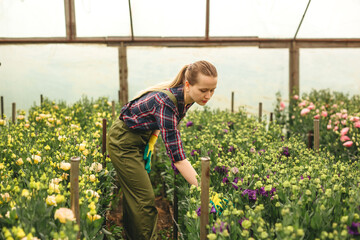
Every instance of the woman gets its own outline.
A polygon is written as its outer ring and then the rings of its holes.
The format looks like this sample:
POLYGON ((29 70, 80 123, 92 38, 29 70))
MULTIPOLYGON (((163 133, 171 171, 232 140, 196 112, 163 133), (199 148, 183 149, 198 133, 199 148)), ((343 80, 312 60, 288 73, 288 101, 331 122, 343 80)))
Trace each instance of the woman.
POLYGON ((154 239, 156 235, 157 215, 157 210, 155 206, 155 197, 147 171, 150 171, 150 160, 153 147, 160 132, 168 154, 171 160, 182 175, 190 184, 198 186, 197 173, 186 158, 179 131, 177 126, 188 110, 195 102, 203 106, 209 101, 213 94, 217 84, 217 72, 215 67, 207 61, 197 61, 182 68, 173 82, 156 86, 144 91, 140 96, 127 103, 122 109, 119 117, 109 129, 109 152, 110 158, 116 170, 123 193, 123 217, 124 227, 127 237, 132 240, 149 239, 154 239))

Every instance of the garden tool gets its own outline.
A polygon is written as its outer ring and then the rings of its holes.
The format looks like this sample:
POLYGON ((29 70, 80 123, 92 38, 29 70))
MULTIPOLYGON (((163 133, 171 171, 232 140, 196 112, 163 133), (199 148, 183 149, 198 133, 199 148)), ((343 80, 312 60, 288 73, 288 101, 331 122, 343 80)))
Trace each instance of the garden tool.
POLYGON ((210 202, 214 207, 216 211, 219 215, 219 217, 222 213, 222 212, 226 206, 227 202, 228 204, 228 199, 225 198, 221 199, 220 198, 218 193, 214 193, 210 199, 210 202))
POLYGON ((146 173, 150 173, 151 169, 151 157, 154 150, 154 147, 156 142, 158 138, 159 137, 155 134, 151 134, 151 136, 145 148, 143 159, 144 159, 146 163, 145 164, 145 170, 148 172, 146 173))

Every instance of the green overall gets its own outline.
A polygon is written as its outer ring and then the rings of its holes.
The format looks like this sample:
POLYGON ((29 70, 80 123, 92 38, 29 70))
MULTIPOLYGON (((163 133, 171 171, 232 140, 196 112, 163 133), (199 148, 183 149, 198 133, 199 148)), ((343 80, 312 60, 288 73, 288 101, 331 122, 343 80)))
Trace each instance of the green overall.
MULTIPOLYGON (((116 170, 120 185, 123 192, 123 217, 124 229, 129 240, 141 240, 156 239, 156 230, 158 213, 155 204, 155 197, 149 176, 145 169, 145 162, 143 159, 144 150, 149 139, 152 133, 152 130, 129 129, 123 121, 117 118, 109 130, 108 147, 109 155, 113 165, 116 170)), ((177 101, 175 97, 170 91, 164 90, 158 91, 166 93, 177 107, 177 101)))

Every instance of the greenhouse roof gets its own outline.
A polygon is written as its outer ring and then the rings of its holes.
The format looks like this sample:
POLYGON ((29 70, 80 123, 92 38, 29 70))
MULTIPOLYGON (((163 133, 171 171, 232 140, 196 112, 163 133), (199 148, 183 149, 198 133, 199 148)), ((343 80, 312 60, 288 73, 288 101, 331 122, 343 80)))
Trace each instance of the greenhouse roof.
POLYGON ((0 4, 0 43, 54 43, 58 42, 113 43, 124 42, 142 45, 154 45, 165 42, 180 43, 213 43, 217 45, 222 45, 240 44, 249 45, 253 42, 267 43, 276 41, 277 45, 268 47, 288 47, 288 45, 279 45, 295 39, 299 42, 330 42, 347 43, 343 45, 331 45, 331 47, 342 46, 359 46, 360 40, 360 1, 354 0, 299 0, 295 1, 283 0, 204 0, 200 1, 188 0, 130 0, 126 1, 110 0, 103 1, 93 0, 2 0, 0 4))

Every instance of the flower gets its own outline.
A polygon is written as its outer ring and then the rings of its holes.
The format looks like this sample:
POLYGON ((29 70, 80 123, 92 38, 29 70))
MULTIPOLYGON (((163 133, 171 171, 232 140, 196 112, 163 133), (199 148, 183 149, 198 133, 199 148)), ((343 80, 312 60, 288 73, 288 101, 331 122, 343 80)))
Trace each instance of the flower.
POLYGON ((360 235, 359 231, 360 223, 360 222, 352 222, 352 225, 347 227, 348 229, 348 233, 352 235, 356 235, 356 236, 360 235))
POLYGON ((352 141, 348 141, 344 143, 343 146, 350 148, 353 144, 353 142, 352 141))
POLYGON ((349 130, 349 127, 346 127, 342 129, 341 132, 341 136, 343 136, 347 134, 349 130))
POLYGON ((22 158, 19 158, 16 162, 17 165, 19 166, 23 165, 24 162, 23 162, 22 158))
POLYGON ((32 159, 33 159, 35 164, 36 164, 40 162, 41 162, 41 157, 37 155, 32 155, 32 159))
POLYGON ((351 140, 348 136, 344 135, 340 137, 340 141, 343 142, 350 140, 351 140))
POLYGON ((307 108, 305 108, 301 110, 300 115, 303 116, 304 116, 310 112, 311 111, 307 108))
POLYGON ((89 179, 90 179, 91 182, 95 182, 96 180, 96 176, 93 174, 91 174, 89 179))
POLYGON ((62 162, 60 164, 60 169, 64 170, 65 171, 69 170, 71 168, 71 164, 70 163, 62 162))
POLYGON ((173 162, 171 164, 172 168, 174 171, 175 175, 179 174, 179 170, 177 169, 173 162))
POLYGON ((55 195, 49 195, 46 199, 46 204, 50 206, 54 206, 52 205, 56 206, 57 202, 56 204, 56 199, 55 195))
POLYGON ((279 110, 282 111, 285 109, 285 103, 281 101, 280 103, 280 107, 279 110))
POLYGON ((328 126, 327 124, 327 130, 330 130, 332 127, 330 123, 328 126))
POLYGON ((354 123, 354 127, 356 128, 360 128, 360 121, 358 121, 354 123))
POLYGON ((90 168, 91 171, 100 172, 102 169, 102 164, 94 162, 94 164, 93 162, 90 168))
POLYGON ((188 121, 186 124, 187 127, 193 126, 193 122, 192 121, 188 121))
POLYGON ((101 216, 97 214, 93 215, 89 212, 88 211, 87 216, 88 218, 91 222, 97 220, 101 218, 101 216))
POLYGON ((58 220, 62 223, 66 223, 66 221, 72 221, 76 220, 74 216, 74 214, 71 209, 65 208, 60 208, 56 210, 54 215, 54 219, 60 219, 58 220))
POLYGON ((327 111, 322 111, 321 114, 321 116, 325 117, 329 116, 328 115, 327 111))
POLYGON ((294 100, 298 100, 299 98, 299 96, 298 95, 294 95, 293 98, 294 100))
POLYGON ((318 114, 314 116, 314 119, 319 119, 320 117, 320 115, 318 114))
POLYGON ((201 216, 201 207, 200 207, 196 210, 197 216, 201 216))

